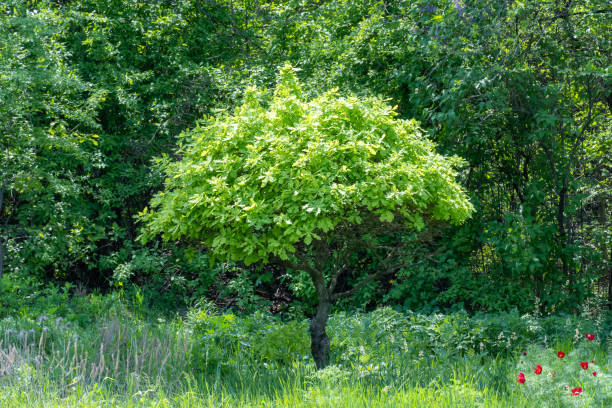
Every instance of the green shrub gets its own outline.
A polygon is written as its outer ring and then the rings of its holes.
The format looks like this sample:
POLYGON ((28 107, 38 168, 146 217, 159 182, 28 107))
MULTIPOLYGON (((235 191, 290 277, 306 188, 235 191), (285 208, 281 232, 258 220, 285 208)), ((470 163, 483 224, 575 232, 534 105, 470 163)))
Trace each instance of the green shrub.
POLYGON ((264 360, 289 365, 294 361, 308 359, 310 351, 310 341, 307 330, 308 326, 307 321, 298 321, 294 320, 284 324, 276 324, 270 328, 268 332, 255 338, 254 345, 254 350, 258 358, 264 360))

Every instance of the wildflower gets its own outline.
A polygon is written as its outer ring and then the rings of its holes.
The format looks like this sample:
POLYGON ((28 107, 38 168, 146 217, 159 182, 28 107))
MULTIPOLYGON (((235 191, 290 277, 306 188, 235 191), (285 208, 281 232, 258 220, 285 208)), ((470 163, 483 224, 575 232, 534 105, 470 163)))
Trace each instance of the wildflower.
POLYGON ((581 364, 580 365, 583 370, 589 369, 588 368, 588 362, 584 361, 579 363, 581 364))
POLYGON ((542 373, 542 367, 539 363, 534 370, 534 372, 537 376, 538 375, 542 373))
POLYGON ((593 374, 592 372, 593 376, 597 376, 597 372, 593 372, 593 374))
POLYGON ((586 335, 585 333, 585 337, 590 341, 593 341, 595 337, 595 336, 596 335, 587 333, 586 335))
POLYGON ((517 380, 519 384, 524 384, 525 382, 525 377, 524 373, 520 372, 518 376, 518 380, 517 380))
POLYGON ((527 354, 524 350, 523 355, 524 356, 528 355, 527 354))
POLYGON ((558 358, 563 358, 565 357, 565 353, 563 351, 559 351, 557 354, 558 358))
POLYGON ((581 394, 583 390, 582 389, 581 387, 576 387, 571 390, 572 395, 576 396, 577 395, 581 394))

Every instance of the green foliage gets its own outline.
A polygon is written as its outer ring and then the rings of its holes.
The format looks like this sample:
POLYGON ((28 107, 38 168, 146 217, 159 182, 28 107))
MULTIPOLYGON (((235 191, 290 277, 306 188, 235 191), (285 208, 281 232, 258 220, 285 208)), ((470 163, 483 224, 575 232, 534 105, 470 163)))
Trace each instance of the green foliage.
POLYGON ((292 68, 287 66, 281 70, 279 83, 271 100, 266 101, 263 92, 251 89, 245 98, 245 103, 232 114, 222 114, 198 127, 187 136, 181 151, 182 159, 176 162, 165 161, 163 167, 166 174, 165 190, 154 197, 149 210, 145 209, 140 216, 146 227, 143 236, 145 240, 160 234, 167 241, 183 238, 205 243, 215 254, 250 263, 267 260, 270 255, 286 259, 299 243, 309 244, 340 225, 361 224, 364 217, 374 215, 382 222, 391 222, 396 216, 419 228, 423 227, 423 214, 440 221, 460 222, 468 216, 472 209, 461 188, 454 180, 453 166, 459 163, 458 159, 447 159, 433 152, 433 145, 423 137, 415 122, 396 119, 394 111, 381 100, 372 98, 340 97, 335 90, 309 101, 304 100, 292 68))
POLYGON ((608 272, 609 240, 600 234, 611 227, 605 204, 609 199, 609 168, 602 161, 610 161, 610 37, 610 14, 605 1, 550 3, 535 1, 508 2, 490 1, 477 2, 420 0, 407 2, 353 1, 331 1, 305 7, 297 1, 280 10, 279 24, 266 32, 274 56, 302 68, 310 89, 347 88, 361 95, 382 95, 394 99, 401 117, 416 118, 437 143, 441 153, 459 155, 470 163, 463 175, 477 212, 463 227, 446 230, 444 241, 450 244, 453 261, 463 273, 446 275, 451 284, 430 289, 429 299, 443 297, 476 310, 505 310, 516 305, 522 312, 531 310, 536 298, 546 310, 572 309, 589 295, 594 280, 608 272), (511 294, 503 299, 495 295, 501 286, 511 294), (462 271, 471 270, 471 278, 462 271))
POLYGON ((517 386, 525 395, 531 398, 538 398, 549 401, 551 406, 577 407, 592 406, 604 407, 612 404, 612 378, 605 366, 605 357, 601 355, 599 346, 583 338, 573 351, 559 344, 558 349, 566 353, 565 357, 561 358, 556 355, 557 350, 535 346, 529 348, 526 356, 521 357, 516 367, 516 373, 523 372, 526 379, 524 386, 517 386), (577 387, 582 388, 582 392, 577 396, 571 395, 571 390, 577 387), (536 374, 534 370, 538 364, 542 367, 541 374, 536 374), (580 362, 587 362, 586 370, 581 367, 580 362))
POLYGON ((193 356, 192 364, 194 369, 204 373, 214 370, 221 370, 226 371, 236 364, 254 364, 265 362, 271 366, 284 365, 290 365, 294 362, 308 359, 310 342, 307 333, 307 321, 292 321, 284 325, 278 320, 259 312, 240 318, 230 313, 217 314, 213 308, 209 306, 192 311, 188 318, 188 324, 192 331, 195 341, 192 352, 193 356))
POLYGON ((100 227, 87 221, 94 216, 94 211, 84 204, 89 195, 97 196, 87 178, 103 167, 98 148, 98 132, 100 128, 95 119, 96 112, 103 99, 102 93, 92 92, 89 86, 70 65, 69 52, 60 39, 67 25, 59 16, 48 10, 42 10, 38 13, 29 13, 25 5, 12 3, 0 6, 0 119, 2 128, 0 132, 0 189, 4 199, 0 212, 0 241, 7 254, 9 270, 27 275, 41 275, 49 266, 61 270, 76 268, 86 262, 96 241, 100 239, 100 227))
MULTIPOLYGON (((149 165, 152 156, 172 150, 175 135, 218 104, 225 104, 229 93, 234 91, 236 81, 221 67, 210 67, 236 55, 228 45, 238 31, 224 25, 228 20, 227 7, 192 1, 179 3, 119 1, 22 2, 12 0, 0 7, 0 101, 0 118, 3 128, 0 138, 0 186, 4 199, 0 209, 0 237, 8 271, 39 278, 78 282, 89 287, 105 287, 110 283, 114 272, 140 282, 160 272, 143 269, 138 261, 149 250, 132 241, 136 231, 133 215, 144 206, 161 181, 159 173, 149 165)), ((182 249, 167 245, 151 252, 164 252, 163 258, 181 259, 152 279, 158 291, 171 280, 163 272, 172 270, 191 283, 169 286, 181 296, 194 295, 194 285, 199 282, 182 249)), ((160 268, 169 262, 156 263, 160 268)))
POLYGON ((243 353, 244 347, 249 345, 242 341, 248 337, 242 327, 238 325, 238 318, 232 314, 224 314, 220 315, 211 313, 213 311, 205 309, 191 315, 189 320, 190 324, 193 328, 193 335, 196 340, 193 351, 192 364, 194 370, 199 370, 205 372, 212 369, 220 369, 221 366, 226 367, 236 363, 235 358, 243 353))
POLYGON ((236 276, 229 281, 226 288, 222 289, 223 295, 235 299, 235 305, 241 312, 248 313, 265 310, 268 305, 269 307, 269 302, 263 299, 255 293, 255 284, 252 278, 252 274, 247 270, 235 268, 238 273, 236 276))
MULTIPOLYGON (((223 108, 228 119, 250 85, 272 90, 279 67, 287 61, 299 69, 302 87, 298 105, 307 105, 334 88, 339 96, 353 93, 365 100, 372 96, 393 101, 395 119, 415 118, 442 154, 461 156, 468 164, 457 173, 476 210, 466 224, 443 230, 444 262, 422 264, 386 282, 373 282, 356 294, 352 307, 366 308, 384 302, 431 310, 465 307, 470 310, 502 311, 516 307, 522 312, 532 311, 536 303, 544 311, 574 310, 594 293, 605 299, 610 280, 610 129, 610 8, 605 0, 570 2, 429 1, 334 0, 322 2, 285 1, 281 2, 89 0, 6 0, 0 7, 0 255, 7 273, 20 274, 19 281, 79 282, 90 288, 109 288, 120 275, 139 285, 148 284, 149 298, 171 306, 207 295, 215 271, 203 266, 203 256, 191 267, 189 255, 176 243, 141 245, 135 216, 163 186, 163 170, 151 164, 153 157, 176 158, 176 135, 185 131, 184 150, 195 132, 203 132, 214 123, 213 118, 191 131, 201 117, 223 108)), ((301 212, 329 211, 316 225, 288 226, 277 212, 262 213, 263 225, 286 225, 273 238, 279 254, 301 240, 311 240, 335 223, 335 210, 318 206, 318 197, 304 193, 301 212)), ((357 282, 378 267, 371 252, 355 251, 351 256, 351 282, 357 282)), ((288 95, 257 96, 265 111, 288 95)), ((259 183, 277 177, 275 164, 256 174, 259 183)), ((315 128, 309 125, 290 130, 301 137, 315 128)), ((372 219, 391 217, 380 205, 372 219)), ((298 120, 300 115, 288 108, 287 120, 298 120)), ((269 194, 274 182, 266 181, 261 194, 269 194)), ((387 243, 398 243, 398 236, 388 236, 387 243)), ((239 255, 247 253, 244 247, 232 250, 239 255)), ((252 253, 254 241, 244 241, 252 253)), ((296 290, 308 291, 296 281, 296 290)))
POLYGON ((143 315, 138 304, 125 296, 99 296, 67 297, 63 303, 68 313, 86 312, 82 323, 54 313, 35 314, 20 318, 12 316, 0 319, 0 373, 0 397, 5 407, 23 406, 23 402, 61 406, 295 406, 371 406, 373 401, 380 406, 423 406, 424 402, 444 407, 471 406, 477 401, 488 401, 486 406, 559 406, 557 394, 564 400, 562 376, 583 387, 582 402, 591 406, 606 406, 607 390, 612 361, 598 333, 594 342, 585 342, 584 333, 600 329, 598 321, 562 316, 536 318, 515 313, 470 317, 463 313, 443 315, 405 314, 386 308, 367 313, 332 315, 330 323, 330 338, 354 358, 348 359, 339 354, 333 356, 333 364, 324 370, 316 370, 312 361, 304 356, 309 346, 305 320, 282 322, 276 317, 262 313, 241 317, 230 314, 220 314, 205 305, 190 311, 186 320, 179 317, 168 318, 157 314, 143 315), (484 334, 495 333, 500 348, 510 348, 495 357, 472 341, 484 334), (586 377, 577 363, 586 360, 597 366, 598 378, 586 377), (519 370, 525 372, 528 380, 524 388, 515 382, 519 370), (545 372, 540 378, 532 374, 534 364, 542 364, 545 372), (554 353, 561 349, 568 353, 562 362, 554 353), (89 302, 94 306, 86 311, 82 306, 89 302), (113 305, 110 309, 99 308, 104 304, 113 305), (500 326, 505 334, 498 340, 500 326), (546 376, 553 370, 557 373, 555 377, 546 376), (530 339, 525 347, 524 335, 530 339), (518 334, 518 340, 507 334, 518 334))
POLYGON ((124 248, 119 254, 115 253, 105 258, 105 266, 113 269, 112 282, 115 287, 137 286, 144 294, 148 306, 162 310, 171 310, 177 307, 182 307, 193 302, 200 300, 207 295, 217 276, 219 269, 210 269, 207 253, 187 251, 183 248, 172 245, 163 246, 155 244, 149 247, 124 248), (131 259, 119 262, 127 254, 131 254, 131 259))
POLYGON ((264 334, 257 337, 254 341, 254 351, 260 359, 286 365, 290 365, 294 361, 309 359, 310 349, 310 339, 307 331, 308 325, 306 321, 298 321, 294 320, 282 325, 268 329, 264 334))
POLYGON ((370 313, 358 314, 353 316, 342 313, 331 316, 329 324, 330 340, 332 344, 332 358, 335 362, 349 365, 382 360, 386 355, 402 353, 413 358, 434 357, 442 359, 485 357, 483 356, 506 357, 520 354, 531 344, 550 346, 558 342, 572 337, 577 333, 605 333, 605 327, 601 324, 574 316, 553 316, 539 319, 529 315, 520 316, 517 312, 492 314, 482 314, 471 317, 464 312, 460 312, 446 315, 434 314, 401 313, 388 308, 381 308, 370 313))

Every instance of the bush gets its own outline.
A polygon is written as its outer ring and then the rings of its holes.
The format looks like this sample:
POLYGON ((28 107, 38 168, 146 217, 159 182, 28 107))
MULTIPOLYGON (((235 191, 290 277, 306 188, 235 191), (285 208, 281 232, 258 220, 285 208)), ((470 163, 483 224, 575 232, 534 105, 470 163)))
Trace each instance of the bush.
POLYGON ((295 320, 283 325, 275 324, 268 328, 267 333, 256 337, 254 343, 254 350, 258 358, 267 361, 288 365, 297 360, 308 360, 310 351, 310 341, 307 330, 308 326, 307 321, 295 321, 295 320))

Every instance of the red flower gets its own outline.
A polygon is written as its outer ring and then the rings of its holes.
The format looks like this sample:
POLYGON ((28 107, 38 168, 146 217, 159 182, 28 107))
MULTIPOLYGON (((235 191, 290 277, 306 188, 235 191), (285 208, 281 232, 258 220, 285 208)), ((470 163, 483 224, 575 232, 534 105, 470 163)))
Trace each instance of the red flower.
POLYGON ((519 384, 524 384, 525 382, 525 377, 524 373, 520 372, 518 376, 518 380, 517 380, 519 384))
POLYGON ((528 354, 525 352, 523 352, 523 355, 526 356, 528 354))
POLYGON ((595 335, 593 334, 587 334, 589 333, 585 334, 585 336, 589 341, 593 341, 595 337, 595 335))
POLYGON ((563 351, 559 351, 557 354, 557 355, 559 358, 563 358, 565 357, 565 353, 563 351))
POLYGON ((537 376, 538 375, 542 373, 542 366, 538 364, 534 370, 534 372, 537 376))
POLYGON ((588 362, 584 361, 585 362, 580 362, 580 365, 584 371, 585 370, 588 369, 588 362))
POLYGON ((593 376, 597 376, 597 372, 593 372, 593 376))
POLYGON ((582 389, 581 387, 576 387, 571 390, 572 395, 577 395, 581 394, 583 390, 582 389))

